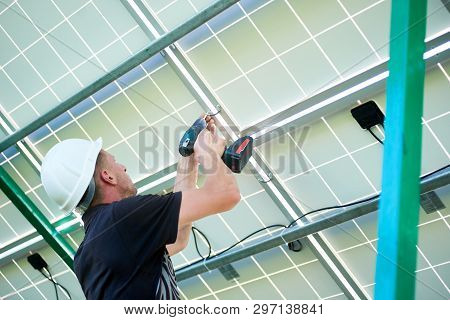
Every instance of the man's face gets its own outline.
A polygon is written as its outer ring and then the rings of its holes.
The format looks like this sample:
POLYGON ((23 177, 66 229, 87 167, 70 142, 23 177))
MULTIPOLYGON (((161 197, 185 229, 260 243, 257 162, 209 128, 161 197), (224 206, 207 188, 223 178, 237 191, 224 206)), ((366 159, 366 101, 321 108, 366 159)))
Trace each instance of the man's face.
POLYGON ((101 152, 104 154, 106 159, 108 170, 110 170, 112 175, 117 179, 117 185, 124 196, 131 196, 136 195, 137 191, 130 177, 127 173, 126 167, 120 163, 116 162, 115 157, 106 151, 102 150, 101 152))

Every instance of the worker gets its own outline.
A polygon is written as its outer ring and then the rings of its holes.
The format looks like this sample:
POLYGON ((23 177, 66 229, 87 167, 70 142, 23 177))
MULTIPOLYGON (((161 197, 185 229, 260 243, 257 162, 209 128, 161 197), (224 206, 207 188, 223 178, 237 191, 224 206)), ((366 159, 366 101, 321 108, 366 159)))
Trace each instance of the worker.
POLYGON ((206 116, 207 127, 200 133, 194 147, 194 155, 179 159, 173 192, 163 195, 138 195, 125 166, 116 162, 114 156, 102 149, 102 142, 101 138, 93 142, 80 139, 68 139, 57 144, 48 152, 43 161, 41 175, 43 185, 50 198, 54 200, 63 212, 70 214, 75 208, 83 213, 85 236, 76 253, 74 261, 74 270, 87 299, 159 299, 176 300, 180 298, 173 267, 170 257, 184 249, 188 243, 192 223, 206 216, 230 210, 240 201, 240 194, 235 177, 221 159, 225 146, 225 141, 218 136, 214 119, 206 116), (199 163, 203 168, 207 178, 202 188, 196 188, 199 163))

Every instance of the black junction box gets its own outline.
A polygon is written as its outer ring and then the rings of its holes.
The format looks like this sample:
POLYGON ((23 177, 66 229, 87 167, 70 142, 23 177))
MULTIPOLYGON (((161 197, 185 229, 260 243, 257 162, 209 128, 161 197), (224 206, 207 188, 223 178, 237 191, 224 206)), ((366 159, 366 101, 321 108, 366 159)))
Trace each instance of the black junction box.
POLYGON ((40 253, 35 253, 27 257, 28 262, 29 262, 34 269, 38 270, 42 270, 42 269, 47 267, 48 266, 44 259, 38 254, 40 253))
POLYGON ((352 115, 361 127, 363 129, 368 129, 374 126, 379 124, 384 126, 384 115, 378 106, 375 102, 371 100, 352 109, 351 112, 352 115))

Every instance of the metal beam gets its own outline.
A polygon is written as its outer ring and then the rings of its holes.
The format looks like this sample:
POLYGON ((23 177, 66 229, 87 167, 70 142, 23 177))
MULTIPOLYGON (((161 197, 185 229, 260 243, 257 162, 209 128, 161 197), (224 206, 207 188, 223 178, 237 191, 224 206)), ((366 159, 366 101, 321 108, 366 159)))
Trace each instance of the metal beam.
MULTIPOLYGON (((176 270, 176 275, 178 282, 219 267, 248 257, 267 250, 283 245, 287 242, 290 242, 316 233, 337 225, 359 217, 374 211, 378 210, 378 200, 374 199, 365 203, 342 209, 335 210, 329 213, 323 218, 301 226, 296 226, 289 229, 283 233, 279 233, 276 235, 264 238, 263 240, 259 239, 257 243, 249 245, 241 249, 232 250, 222 255, 176 270)), ((443 170, 421 180, 421 193, 425 193, 450 184, 450 169, 443 170)))
MULTIPOLYGON (((349 271, 341 262, 339 258, 334 254, 332 249, 327 245, 321 234, 317 234, 307 235, 302 241, 309 247, 343 292, 348 299, 368 299, 364 291, 358 284, 349 271)), ((302 210, 292 198, 287 190, 275 176, 271 174, 270 182, 262 184, 274 203, 276 204, 285 215, 289 222, 303 215, 302 210), (274 193, 268 183, 273 184, 279 194, 274 193)), ((270 167, 262 158, 257 150, 254 150, 253 157, 264 172, 271 172, 270 167)), ((300 221, 303 225, 311 223, 309 217, 302 217, 300 221)))
MULTIPOLYGON (((38 175, 40 174, 41 158, 39 151, 36 148, 30 141, 29 138, 26 138, 21 141, 18 141, 15 146, 23 156, 28 163, 31 167, 38 175)), ((4 132, 5 136, 12 134, 16 128, 12 122, 12 118, 6 113, 0 104, 0 129, 4 132)))
MULTIPOLYGON (((27 252, 32 251, 38 250, 46 245, 44 238, 36 231, 35 231, 26 235, 16 239, 3 246, 0 251, 0 267, 8 263, 13 259, 16 259, 24 256, 27 252)), ((52 224, 55 229, 61 234, 65 235, 71 233, 80 229, 80 225, 78 220, 73 218, 69 216, 66 216, 58 220, 52 224)))
MULTIPOLYGON (((175 44, 164 50, 164 58, 204 109, 206 111, 211 111, 215 112, 217 110, 218 102, 213 94, 201 79, 180 50, 177 49, 175 44)), ((323 240, 319 234, 305 238, 304 243, 308 245, 325 268, 330 274, 344 293, 350 299, 367 299, 363 291, 356 283, 350 274, 340 262, 323 240)), ((290 197, 288 193, 276 177, 272 177, 269 184, 265 183, 260 184, 279 208, 281 212, 290 222, 302 214, 301 210, 290 197)), ((162 29, 149 10, 141 0, 121 0, 123 4, 132 15, 144 31, 151 37, 158 37, 162 29)), ((220 114, 216 117, 217 123, 222 133, 230 140, 235 140, 240 134, 238 127, 232 120, 225 110, 221 110, 220 114)), ((261 168, 266 173, 270 173, 271 169, 259 156, 255 149, 253 158, 250 162, 249 166, 256 177, 262 177, 261 168)), ((306 217, 301 220, 305 223, 310 222, 306 217)))
POLYGON ((45 216, 30 199, 26 195, 9 175, 4 168, 0 167, 0 188, 16 207, 33 226, 43 237, 54 251, 58 254, 67 265, 69 267, 73 270, 73 259, 75 254, 74 250, 57 230, 52 225, 45 216))
MULTIPOLYGON (((169 175, 173 175, 176 171, 176 164, 173 164, 151 175, 136 182, 135 186, 144 193, 158 192, 162 189, 167 188, 174 183, 174 178, 165 178, 169 175)), ((327 110, 343 108, 346 107, 354 101, 358 99, 362 99, 366 95, 363 89, 352 94, 351 101, 344 102, 344 100, 340 100, 338 104, 332 104, 324 106, 327 110)), ((447 33, 427 42, 427 49, 430 50, 436 48, 449 41, 449 37, 450 33, 447 33)), ((24 237, 17 240, 16 245, 22 248, 19 252, 14 254, 21 255, 35 247, 22 245, 30 239, 24 237)), ((438 55, 434 56, 427 60, 428 65, 445 60, 448 56, 448 50, 438 55)), ((4 253, 8 250, 5 247, 0 250, 0 266, 5 261, 13 257, 4 253)), ((291 126, 301 125, 307 122, 308 120, 300 117, 298 120, 288 124, 291 126)), ((259 144, 270 139, 265 136, 260 139, 255 140, 255 144, 259 144)), ((344 89, 340 83, 332 92, 337 93, 344 89)), ((279 208, 282 206, 280 199, 276 198, 272 198, 279 208)), ((320 99, 326 99, 326 96, 318 96, 316 102, 325 101, 320 99)), ((282 113, 280 115, 284 120, 287 116, 282 113)), ((319 117, 320 115, 314 112, 313 117, 319 117)), ((42 246, 42 238, 39 243, 35 244, 42 246)), ((294 108, 299 105, 297 104, 288 109, 294 108)), ((58 230, 62 233, 65 233, 65 230, 58 230)), ((270 131, 267 136, 271 135, 270 131)), ((371 94, 375 93, 372 90, 371 94)))
POLYGON ((379 236, 376 269, 375 299, 414 299, 415 293, 415 276, 416 264, 419 210, 419 179, 421 164, 422 124, 425 65, 423 61, 427 0, 398 0, 392 2, 392 13, 391 17, 389 77, 387 81, 387 101, 385 129, 386 135, 383 162, 382 185, 378 232, 379 236))
MULTIPOLYGON (((385 61, 367 70, 326 89, 300 102, 293 105, 281 113, 273 115, 253 125, 242 130, 242 135, 250 135, 255 138, 254 146, 258 146, 268 141, 284 134, 294 127, 300 127, 330 113, 343 109, 355 103, 358 99, 363 100, 369 98, 385 89, 386 79, 388 76, 388 62, 385 61)), ((450 40, 450 32, 446 32, 426 42, 426 52, 435 53, 426 58, 427 68, 432 68, 439 62, 443 62, 450 57, 450 50, 448 50, 448 44, 450 40)))
POLYGON ((154 41, 147 47, 102 77, 61 103, 57 106, 35 120, 0 141, 0 152, 5 150, 30 134, 65 112, 107 85, 134 68, 187 34, 239 1, 237 0, 219 0, 170 32, 163 35, 154 41))

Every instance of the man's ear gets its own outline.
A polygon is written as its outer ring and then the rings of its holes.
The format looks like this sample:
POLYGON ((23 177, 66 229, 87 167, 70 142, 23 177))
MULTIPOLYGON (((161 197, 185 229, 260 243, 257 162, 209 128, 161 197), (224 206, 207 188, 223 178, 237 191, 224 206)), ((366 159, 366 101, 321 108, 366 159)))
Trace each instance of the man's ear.
POLYGON ((111 175, 110 174, 107 170, 102 170, 100 175, 102 180, 106 183, 108 184, 115 185, 117 184, 117 181, 115 177, 111 175))

